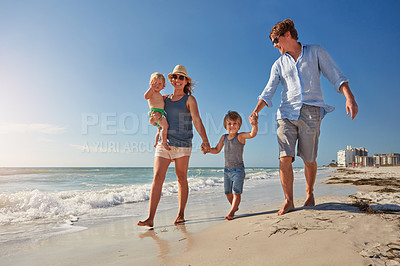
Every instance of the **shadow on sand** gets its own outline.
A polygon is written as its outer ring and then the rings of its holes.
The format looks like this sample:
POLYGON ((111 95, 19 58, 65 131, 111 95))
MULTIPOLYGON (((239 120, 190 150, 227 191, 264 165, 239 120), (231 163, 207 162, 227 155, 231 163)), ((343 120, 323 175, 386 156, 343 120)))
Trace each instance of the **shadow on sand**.
MULTIPOLYGON (((358 205, 348 203, 332 202, 328 202, 326 203, 318 204, 314 206, 310 207, 299 207, 282 216, 290 215, 290 213, 302 210, 310 210, 331 211, 344 211, 354 213, 361 213, 366 211, 360 210, 358 205)), ((220 222, 225 220, 224 216, 219 216, 215 217, 204 218, 194 219, 189 219, 185 221, 185 225, 196 224, 216 222, 220 222)), ((236 215, 234 220, 242 218, 259 216, 268 215, 274 215, 280 210, 278 209, 274 210, 264 211, 259 212, 249 213, 245 213, 236 215)), ((166 228, 171 227, 176 227, 174 225, 162 226, 154 227, 154 229, 166 228)))

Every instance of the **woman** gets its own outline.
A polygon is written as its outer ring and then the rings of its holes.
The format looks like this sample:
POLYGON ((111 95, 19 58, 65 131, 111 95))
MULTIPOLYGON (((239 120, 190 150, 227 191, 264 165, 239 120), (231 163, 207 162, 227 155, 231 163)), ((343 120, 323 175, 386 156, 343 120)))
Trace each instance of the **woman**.
POLYGON ((175 162, 175 169, 178 182, 179 194, 179 212, 174 224, 184 223, 184 212, 188 197, 189 189, 187 179, 187 175, 192 145, 193 132, 192 127, 192 122, 202 139, 201 151, 210 152, 210 147, 204 126, 200 117, 196 100, 191 94, 192 88, 191 78, 187 74, 186 68, 178 64, 168 76, 169 80, 174 88, 174 92, 172 95, 164 96, 165 104, 164 108, 167 114, 167 119, 169 126, 167 138, 170 149, 169 151, 159 143, 156 148, 154 163, 154 177, 150 196, 149 211, 149 215, 147 219, 136 223, 141 226, 153 227, 156 210, 161 197, 163 182, 164 182, 167 170, 171 162, 175 162))

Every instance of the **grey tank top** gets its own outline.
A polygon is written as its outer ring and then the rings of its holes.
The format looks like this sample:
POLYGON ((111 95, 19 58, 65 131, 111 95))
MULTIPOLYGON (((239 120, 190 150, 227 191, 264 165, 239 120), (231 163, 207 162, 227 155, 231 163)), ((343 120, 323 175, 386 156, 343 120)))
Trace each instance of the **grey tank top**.
POLYGON ((165 100, 165 105, 164 109, 167 115, 166 116, 169 127, 167 133, 167 139, 168 145, 176 147, 192 147, 193 129, 192 122, 192 118, 190 112, 187 107, 187 102, 189 95, 184 95, 180 100, 176 101, 171 101, 170 94, 165 100))
POLYGON ((233 168, 244 167, 243 158, 244 144, 240 143, 238 139, 238 133, 233 139, 229 140, 228 138, 228 134, 226 134, 225 133, 223 142, 224 144, 225 164, 225 168, 231 169, 233 168))

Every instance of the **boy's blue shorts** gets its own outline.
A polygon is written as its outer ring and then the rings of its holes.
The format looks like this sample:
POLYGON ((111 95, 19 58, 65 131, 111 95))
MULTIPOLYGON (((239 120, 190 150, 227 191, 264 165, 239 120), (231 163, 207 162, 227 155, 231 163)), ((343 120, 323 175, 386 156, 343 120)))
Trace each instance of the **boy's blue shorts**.
POLYGON ((231 194, 233 190, 234 195, 235 194, 242 194, 243 190, 243 186, 245 177, 245 171, 244 167, 240 167, 236 168, 228 169, 226 167, 224 170, 224 186, 225 194, 231 194))

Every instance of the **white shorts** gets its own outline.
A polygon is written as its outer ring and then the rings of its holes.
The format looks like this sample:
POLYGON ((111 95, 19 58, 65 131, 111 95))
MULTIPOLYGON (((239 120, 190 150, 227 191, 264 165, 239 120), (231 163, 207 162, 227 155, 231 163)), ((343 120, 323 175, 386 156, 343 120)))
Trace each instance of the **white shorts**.
POLYGON ((161 144, 162 143, 158 143, 157 147, 156 145, 155 157, 161 157, 172 160, 183 157, 188 156, 192 155, 191 154, 192 147, 180 147, 170 146, 171 151, 170 149, 169 151, 164 148, 161 144))

